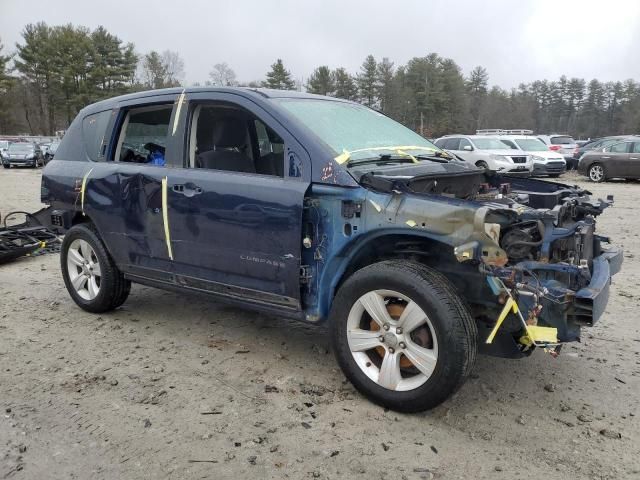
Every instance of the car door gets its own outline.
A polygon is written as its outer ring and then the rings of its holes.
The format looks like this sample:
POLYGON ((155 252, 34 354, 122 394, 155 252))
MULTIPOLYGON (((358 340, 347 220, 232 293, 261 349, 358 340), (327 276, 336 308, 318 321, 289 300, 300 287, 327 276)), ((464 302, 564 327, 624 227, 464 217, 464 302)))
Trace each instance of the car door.
POLYGON ((176 143, 171 128, 176 110, 175 106, 178 93, 133 99, 121 102, 116 109, 98 113, 84 118, 82 123, 83 137, 92 161, 81 183, 86 185, 82 209, 94 222, 119 268, 129 275, 138 278, 148 278, 169 283, 173 282, 172 263, 165 227, 167 211, 162 200, 162 186, 171 165, 182 161, 174 147, 176 143), (160 162, 157 153, 161 149, 164 153, 160 162))
POLYGON ((629 158, 629 167, 630 177, 636 178, 640 178, 640 142, 633 142, 630 153, 629 158))
POLYGON ((618 176, 623 177, 627 176, 630 168, 630 158, 629 149, 631 145, 631 142, 619 142, 606 147, 600 157, 605 168, 608 177, 614 177, 618 176))
POLYGON ((310 182, 310 160, 301 145, 264 109, 241 95, 217 93, 194 93, 188 96, 187 116, 184 121, 183 168, 172 169, 168 174, 168 200, 173 258, 177 281, 185 286, 255 303, 276 305, 296 310, 300 308, 299 280, 301 259, 302 215, 304 196, 310 182), (291 163, 302 168, 288 168, 291 163))

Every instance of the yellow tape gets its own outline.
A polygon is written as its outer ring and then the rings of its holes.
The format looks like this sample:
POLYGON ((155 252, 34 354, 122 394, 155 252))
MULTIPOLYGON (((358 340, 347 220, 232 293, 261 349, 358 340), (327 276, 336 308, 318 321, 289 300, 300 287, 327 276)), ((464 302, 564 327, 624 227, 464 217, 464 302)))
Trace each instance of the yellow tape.
POLYGON ((409 157, 413 162, 413 163, 417 163, 419 162, 417 158, 414 156, 400 149, 396 150, 396 153, 400 155, 409 157))
POLYGON ((178 103, 174 119, 172 133, 172 137, 176 133, 179 120, 181 111, 181 108, 184 101, 185 95, 185 91, 184 88, 181 94, 178 99, 178 103))
POLYGON ((532 339, 534 343, 538 343, 555 344, 559 343, 557 336, 557 328, 538 326, 531 325, 526 327, 527 332, 528 336, 532 339))
POLYGON ((497 321, 493 329, 487 339, 485 344, 491 344, 498 330, 510 311, 513 311, 514 314, 517 314, 519 310, 517 304, 513 298, 509 296, 506 301, 503 309, 499 316, 497 321))
POLYGON ((92 167, 84 176, 82 181, 81 190, 81 210, 83 215, 85 215, 84 209, 85 193, 87 180, 93 169, 92 167))
POLYGON ((162 178, 162 210, 165 239, 167 246, 168 255, 171 260, 173 260, 173 256, 170 236, 168 215, 167 200, 167 177, 162 178))
MULTIPOLYGON (((404 146, 390 146, 367 148, 357 149, 352 151, 348 151, 344 148, 342 153, 334 158, 334 159, 338 164, 342 164, 348 161, 352 154, 355 153, 367 151, 371 151, 390 150, 398 152, 398 151, 411 150, 420 150, 432 152, 438 152, 439 149, 421 146, 404 146)), ((417 158, 413 160, 417 162, 417 158)))

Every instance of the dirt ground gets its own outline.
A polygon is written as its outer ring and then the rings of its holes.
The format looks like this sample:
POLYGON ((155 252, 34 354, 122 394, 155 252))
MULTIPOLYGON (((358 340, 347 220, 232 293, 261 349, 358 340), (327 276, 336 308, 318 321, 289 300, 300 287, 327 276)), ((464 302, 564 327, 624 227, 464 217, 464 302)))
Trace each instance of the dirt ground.
MULTIPOLYGON (((136 285, 127 303, 113 314, 93 315, 80 310, 68 296, 60 276, 58 254, 26 258, 0 267, 0 478, 22 479, 349 478, 384 479, 530 478, 605 479, 640 478, 640 318, 640 265, 638 256, 640 225, 637 203, 640 198, 640 184, 619 182, 598 185, 583 183, 598 195, 615 194, 616 205, 599 218, 599 231, 607 233, 626 250, 623 271, 616 276, 607 312, 595 327, 585 330, 582 343, 566 345, 557 360, 541 351, 522 361, 479 357, 473 376, 454 397, 433 411, 409 416, 383 410, 360 396, 344 378, 329 350, 326 329, 244 311, 187 295, 179 295, 136 285)), ((5 169, 0 170, 0 211, 38 209, 40 171, 5 169)))

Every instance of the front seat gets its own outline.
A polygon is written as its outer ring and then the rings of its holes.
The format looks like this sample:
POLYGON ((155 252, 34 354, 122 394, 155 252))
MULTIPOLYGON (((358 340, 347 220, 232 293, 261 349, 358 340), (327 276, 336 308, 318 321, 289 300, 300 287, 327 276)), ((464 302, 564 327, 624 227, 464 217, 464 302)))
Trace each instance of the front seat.
POLYGON ((198 165, 202 168, 251 173, 256 173, 255 166, 252 160, 245 154, 247 138, 247 130, 246 123, 237 117, 223 117, 216 121, 213 134, 212 149, 198 154, 198 165))

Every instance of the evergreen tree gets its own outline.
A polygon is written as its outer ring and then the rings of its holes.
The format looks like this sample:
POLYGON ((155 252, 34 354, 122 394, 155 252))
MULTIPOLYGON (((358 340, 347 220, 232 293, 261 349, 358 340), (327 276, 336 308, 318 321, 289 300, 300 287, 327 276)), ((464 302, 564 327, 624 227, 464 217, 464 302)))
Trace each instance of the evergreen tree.
POLYGON ((376 107, 378 102, 376 90, 378 77, 377 68, 377 63, 373 55, 368 55, 362 65, 360 72, 357 77, 357 81, 360 99, 363 104, 369 107, 376 107))
POLYGON ((329 68, 328 66, 321 66, 316 68, 309 78, 306 87, 308 92, 321 95, 334 95, 336 88, 335 77, 333 72, 329 68))
POLYGON ((486 69, 480 66, 476 66, 471 72, 466 82, 466 86, 469 99, 469 111, 472 121, 471 129, 478 129, 480 126, 480 116, 487 96, 488 80, 489 78, 486 69))
POLYGON ((356 83, 353 77, 343 68, 339 68, 334 71, 335 87, 335 95, 336 97, 354 101, 358 99, 358 91, 356 83))
POLYGON ((295 83, 291 76, 290 72, 286 70, 281 59, 277 59, 275 63, 271 65, 271 70, 266 75, 267 79, 263 82, 263 86, 267 88, 285 90, 291 90, 295 88, 295 83))
POLYGON ((380 110, 385 113, 388 113, 392 110, 394 98, 394 85, 393 81, 394 77, 394 63, 390 61, 387 57, 384 57, 381 62, 377 66, 377 80, 375 88, 376 95, 379 100, 380 106, 380 110))

